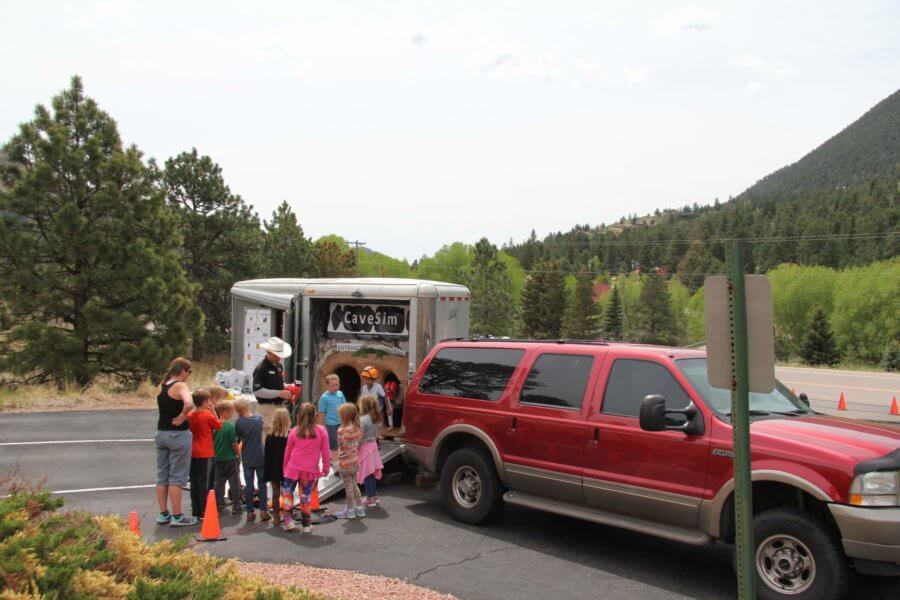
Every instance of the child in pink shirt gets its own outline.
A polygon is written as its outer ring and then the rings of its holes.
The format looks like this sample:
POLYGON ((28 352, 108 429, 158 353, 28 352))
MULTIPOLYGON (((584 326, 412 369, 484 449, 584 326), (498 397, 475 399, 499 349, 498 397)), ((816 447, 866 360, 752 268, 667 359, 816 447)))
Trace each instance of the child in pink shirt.
POLYGON ((297 415, 297 425, 289 433, 284 456, 281 500, 284 517, 283 530, 290 531, 296 529, 292 516, 292 509, 294 505, 294 490, 299 484, 301 517, 304 534, 312 531, 311 522, 310 497, 317 484, 320 477, 326 474, 331 462, 331 455, 327 430, 322 425, 316 425, 316 408, 311 402, 300 406, 297 415))

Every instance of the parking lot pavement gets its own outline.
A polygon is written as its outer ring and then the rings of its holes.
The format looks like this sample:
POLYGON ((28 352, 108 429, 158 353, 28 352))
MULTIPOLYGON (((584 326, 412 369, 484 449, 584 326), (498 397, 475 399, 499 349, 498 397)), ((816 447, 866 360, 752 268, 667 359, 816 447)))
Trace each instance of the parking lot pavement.
MULTIPOLYGON (((384 508, 372 509, 365 520, 340 521, 315 527, 313 535, 289 534, 267 525, 244 526, 244 519, 225 513, 221 522, 228 540, 198 547, 219 555, 255 561, 292 562, 398 577, 466 599, 625 598, 734 598, 735 583, 730 564, 730 548, 723 545, 694 547, 509 505, 493 525, 476 528, 451 521, 442 507, 438 490, 416 488, 407 474, 402 482, 381 487, 384 508)), ((88 443, 0 446, 0 473, 19 466, 27 477, 44 477, 50 490, 72 490, 64 494, 68 507, 127 516, 131 510, 141 513, 143 535, 149 540, 179 537, 196 531, 156 526, 153 491, 154 453, 152 441, 120 442, 92 442, 88 443), (89 492, 81 489, 123 488, 89 492)), ((23 441, 20 429, 30 428, 30 442, 72 439, 151 439, 155 421, 154 411, 112 411, 105 413, 53 413, 42 415, 0 415, 0 439, 23 441), (75 432, 70 423, 90 424, 91 431, 75 432)), ((900 597, 900 582, 861 578, 849 597, 857 599, 900 597)))

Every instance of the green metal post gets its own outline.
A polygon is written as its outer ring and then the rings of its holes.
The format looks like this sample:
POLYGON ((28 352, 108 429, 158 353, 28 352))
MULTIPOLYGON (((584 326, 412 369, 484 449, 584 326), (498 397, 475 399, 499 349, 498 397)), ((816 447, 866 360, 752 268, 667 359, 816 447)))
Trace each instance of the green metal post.
POLYGON ((749 369, 747 319, 744 272, 741 243, 733 240, 729 253, 728 276, 732 354, 732 419, 734 456, 733 465, 735 486, 734 491, 737 573, 739 600, 755 599, 755 564, 752 522, 752 497, 749 423, 749 369))

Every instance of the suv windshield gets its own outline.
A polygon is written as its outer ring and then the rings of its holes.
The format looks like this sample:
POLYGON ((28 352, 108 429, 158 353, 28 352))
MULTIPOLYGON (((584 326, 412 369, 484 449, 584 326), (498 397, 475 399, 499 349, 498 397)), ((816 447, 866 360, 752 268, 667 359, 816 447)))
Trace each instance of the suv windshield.
MULTIPOLYGON (((676 360, 675 364, 712 409, 723 416, 730 416, 731 410, 731 391, 711 386, 707 377, 707 358, 694 358, 676 360)), ((771 393, 758 393, 750 392, 749 397, 749 408, 751 415, 772 414, 784 414, 791 415, 812 414, 811 410, 796 398, 781 382, 776 380, 776 387, 771 393)))

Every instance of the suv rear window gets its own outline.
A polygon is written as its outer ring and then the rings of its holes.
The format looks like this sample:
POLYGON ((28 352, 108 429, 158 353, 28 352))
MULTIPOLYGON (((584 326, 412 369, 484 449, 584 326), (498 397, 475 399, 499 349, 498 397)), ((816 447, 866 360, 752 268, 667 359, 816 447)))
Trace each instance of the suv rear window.
POLYGON ((614 363, 609 375, 601 409, 602 413, 633 417, 638 417, 643 398, 648 395, 663 395, 666 400, 666 407, 670 409, 683 408, 689 404, 690 398, 667 368, 660 364, 648 361, 629 359, 617 359, 614 363))
POLYGON ((593 366, 593 357, 584 355, 542 354, 534 363, 522 390, 519 402, 523 404, 530 404, 580 410, 583 401, 586 385, 593 366))
POLYGON ((512 374, 524 355, 524 350, 516 349, 486 348, 446 348, 439 351, 430 363, 419 384, 419 392, 444 396, 496 401, 500 398, 512 374))

